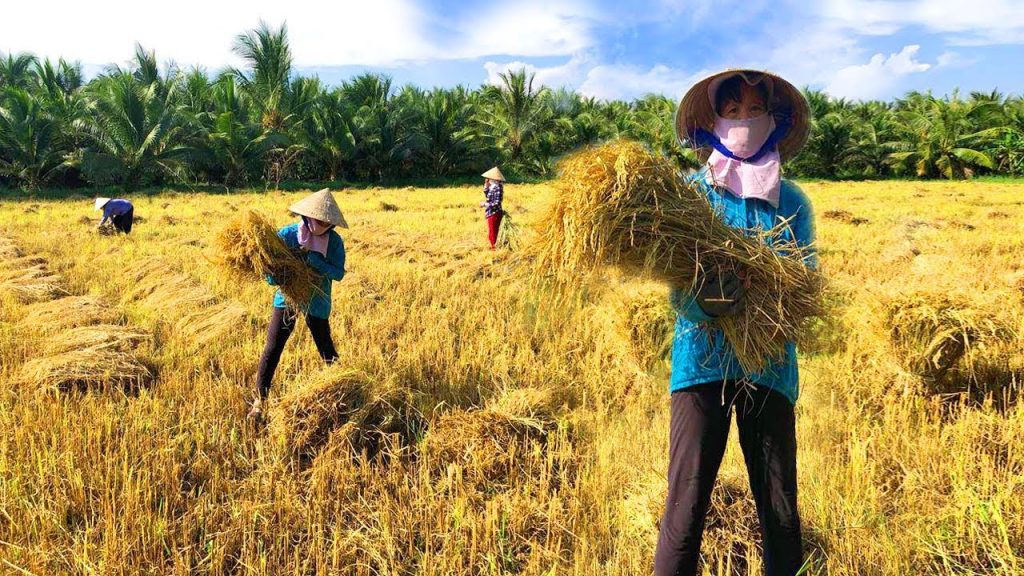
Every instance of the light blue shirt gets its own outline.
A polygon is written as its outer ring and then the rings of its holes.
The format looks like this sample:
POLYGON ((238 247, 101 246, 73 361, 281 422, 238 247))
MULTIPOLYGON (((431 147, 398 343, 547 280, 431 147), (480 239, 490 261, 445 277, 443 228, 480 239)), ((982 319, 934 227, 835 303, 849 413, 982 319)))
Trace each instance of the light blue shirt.
MULTIPOLYGON (((303 253, 303 258, 307 264, 323 276, 318 292, 314 295, 309 305, 303 312, 318 318, 328 318, 331 311, 331 288, 333 281, 341 280, 345 273, 345 250, 342 238, 335 230, 330 230, 327 250, 326 257, 317 252, 307 251, 303 253)), ((283 227, 278 231, 278 235, 290 249, 299 249, 298 232, 299 223, 283 227)), ((279 289, 275 295, 273 305, 277 308, 287 308, 287 303, 282 293, 279 289)), ((269 274, 266 281, 272 285, 276 285, 276 281, 269 274)))
MULTIPOLYGON (((757 385, 777 391, 795 404, 799 394, 799 379, 795 342, 785 343, 785 356, 759 373, 745 374, 736 359, 732 347, 720 329, 712 328, 708 322, 712 318, 704 313, 690 292, 673 288, 670 296, 673 307, 677 313, 673 342, 670 387, 671 392, 708 382, 746 378, 757 385)), ((726 224, 735 228, 768 230, 780 223, 782 219, 789 219, 789 226, 782 230, 778 240, 792 242, 807 248, 809 266, 817 267, 817 256, 813 244, 815 237, 813 214, 810 200, 796 184, 784 180, 781 185, 778 209, 762 199, 742 199, 724 190, 717 190, 706 182, 704 173, 698 173, 693 178, 702 188, 713 208, 726 224)))

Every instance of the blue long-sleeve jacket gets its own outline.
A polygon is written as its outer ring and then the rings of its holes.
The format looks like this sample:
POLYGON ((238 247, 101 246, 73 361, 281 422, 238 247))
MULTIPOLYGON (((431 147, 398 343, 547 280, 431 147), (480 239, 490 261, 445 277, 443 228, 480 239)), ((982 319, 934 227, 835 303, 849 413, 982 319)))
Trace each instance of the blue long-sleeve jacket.
MULTIPOLYGON (((345 250, 342 238, 335 230, 330 230, 326 257, 317 252, 309 251, 303 252, 303 258, 307 264, 323 276, 320 286, 320 291, 314 295, 309 305, 304 312, 312 316, 320 318, 328 318, 331 311, 331 287, 333 282, 341 280, 345 273, 345 250)), ((283 227, 278 231, 278 235, 290 249, 299 249, 298 232, 299 223, 283 227)), ((273 305, 277 308, 287 308, 287 303, 282 293, 279 289, 275 294, 273 305)), ((267 282, 272 285, 277 285, 275 279, 268 275, 267 282)))
MULTIPOLYGON (((745 374, 736 359, 731 346, 722 332, 707 322, 712 318, 705 314, 690 292, 673 288, 670 298, 677 315, 673 344, 670 390, 675 391, 707 382, 746 377, 755 384, 775 390, 795 404, 799 394, 799 379, 795 342, 786 342, 785 356, 760 373, 745 374)), ((798 186, 789 181, 782 181, 778 209, 761 199, 742 199, 726 191, 718 191, 705 181, 703 172, 693 176, 693 181, 700 184, 711 205, 727 225, 743 229, 769 229, 787 219, 790 225, 782 231, 779 240, 792 241, 807 249, 807 265, 817 267, 817 256, 813 246, 815 231, 811 201, 798 186)))

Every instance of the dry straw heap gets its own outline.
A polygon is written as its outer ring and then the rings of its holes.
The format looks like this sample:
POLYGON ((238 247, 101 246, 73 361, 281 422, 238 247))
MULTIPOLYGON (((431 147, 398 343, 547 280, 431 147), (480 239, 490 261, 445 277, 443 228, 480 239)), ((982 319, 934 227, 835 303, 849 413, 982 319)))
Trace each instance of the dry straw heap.
POLYGON ((562 162, 551 208, 539 223, 536 259, 539 276, 553 276, 562 283, 576 280, 606 265, 618 266, 628 273, 647 276, 685 290, 694 290, 706 270, 744 270, 749 281, 743 315, 714 320, 714 325, 723 330, 745 372, 759 372, 784 353, 785 342, 802 338, 807 319, 823 314, 822 294, 823 276, 805 265, 806 251, 792 243, 770 243, 788 223, 782 223, 770 230, 739 230, 722 223, 701 191, 678 172, 668 160, 658 157, 638 143, 620 141, 580 151, 562 162))
POLYGON ((334 367, 323 372, 306 384, 285 394, 271 412, 271 434, 290 456, 306 461, 311 460, 329 444, 344 443, 356 457, 364 452, 371 457, 391 441, 402 443, 410 437, 418 419, 410 391, 383 378, 352 369, 334 367))
POLYGON ((241 213, 224 227, 216 237, 214 260, 230 273, 244 280, 264 281, 267 274, 274 278, 289 304, 303 309, 320 289, 321 276, 306 264, 300 256, 286 245, 268 220, 256 212, 250 210, 241 213))

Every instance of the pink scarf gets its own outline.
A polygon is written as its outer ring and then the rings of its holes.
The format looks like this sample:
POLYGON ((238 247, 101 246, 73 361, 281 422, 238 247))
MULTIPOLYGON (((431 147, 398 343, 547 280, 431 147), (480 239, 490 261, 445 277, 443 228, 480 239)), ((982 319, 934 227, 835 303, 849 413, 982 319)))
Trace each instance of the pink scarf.
MULTIPOLYGON (((724 187, 737 197, 744 198, 759 198, 778 208, 781 179, 781 162, 777 146, 772 149, 753 162, 742 161, 727 157, 717 150, 713 150, 707 161, 709 179, 712 184, 724 187)), ((736 156, 743 158, 755 155, 775 129, 774 118, 770 113, 754 118, 741 120, 716 117, 714 125, 714 133, 725 147, 736 156)))
POLYGON ((329 229, 329 226, 321 226, 317 222, 303 217, 303 222, 299 225, 298 232, 298 240, 300 245, 309 251, 317 252, 326 257, 329 237, 326 233, 329 229))

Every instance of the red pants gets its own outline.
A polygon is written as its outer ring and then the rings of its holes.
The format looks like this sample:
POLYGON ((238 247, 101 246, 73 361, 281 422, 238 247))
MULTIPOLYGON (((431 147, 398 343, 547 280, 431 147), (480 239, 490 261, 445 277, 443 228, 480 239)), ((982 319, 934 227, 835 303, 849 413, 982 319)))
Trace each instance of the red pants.
POLYGON ((503 215, 501 211, 486 218, 488 227, 488 237, 491 247, 494 248, 496 243, 501 222, 503 215))

